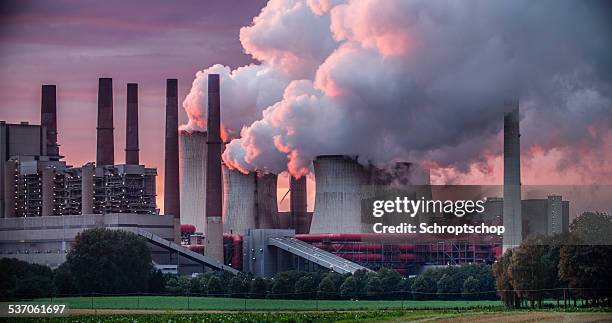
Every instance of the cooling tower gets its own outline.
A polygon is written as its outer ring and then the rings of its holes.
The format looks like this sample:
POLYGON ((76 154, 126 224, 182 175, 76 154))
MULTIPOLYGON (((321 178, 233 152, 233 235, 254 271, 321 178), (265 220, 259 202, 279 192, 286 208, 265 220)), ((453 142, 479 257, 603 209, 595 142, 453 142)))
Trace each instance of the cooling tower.
POLYGON ((205 232, 206 216, 205 212, 206 202, 206 140, 207 136, 206 132, 198 131, 181 131, 179 134, 181 156, 180 154, 181 172, 180 202, 181 218, 181 224, 193 224, 198 232, 205 232))
POLYGON ((45 167, 41 172, 42 173, 41 180, 42 199, 41 204, 41 216, 50 216, 54 215, 54 180, 55 174, 53 169, 45 167))
POLYGON ((114 161, 113 108, 113 97, 112 78, 100 78, 99 81, 98 102, 97 121, 97 140, 96 165, 99 167, 106 165, 113 165, 114 161))
POLYGON ((127 98, 126 121, 126 137, 125 160, 125 164, 139 165, 139 147, 138 102, 138 84, 132 83, 127 83, 127 98))
POLYGON ((503 250, 519 246, 522 240, 521 192, 520 171, 520 143, 519 120, 519 103, 516 101, 505 101, 504 130, 504 185, 503 189, 504 193, 503 208, 503 224, 505 228, 505 232, 503 235, 503 250))
POLYGON ((357 233, 362 232, 361 215, 362 186, 369 183, 369 172, 352 157, 337 155, 317 156, 314 162, 316 185, 315 208, 309 233, 357 233))
POLYGON ((236 170, 231 170, 223 165, 223 223, 224 233, 233 234, 244 234, 246 229, 252 229, 256 228, 256 219, 257 215, 256 206, 256 200, 255 173, 244 174, 236 170))
POLYGON ((46 131, 46 153, 51 159, 56 161, 60 159, 59 148, 57 142, 57 125, 56 102, 56 85, 42 85, 41 110, 41 126, 45 127, 46 131))
POLYGON ((94 182, 94 175, 95 173, 94 166, 91 162, 86 164, 81 167, 81 214, 93 214, 94 182))
POLYGON ((277 180, 277 175, 270 173, 265 174, 263 173, 259 173, 255 176, 256 184, 256 205, 257 213, 256 224, 258 229, 273 229, 278 228, 277 180))
POLYGON ((307 212, 307 183, 305 175, 298 179, 291 176, 290 181, 290 207, 291 225, 295 230, 296 234, 301 234, 308 233, 310 225, 307 212))
POLYGON ((223 247, 222 199, 221 149, 222 143, 220 133, 220 83, 218 74, 208 74, 208 120, 207 124, 208 128, 207 146, 206 185, 206 219, 205 244, 205 254, 221 262, 224 262, 223 247))
POLYGON ((167 79, 166 94, 166 114, 165 143, 164 185, 164 214, 174 216, 174 231, 175 242, 180 244, 180 208, 179 165, 178 142, 178 88, 177 79, 167 79))

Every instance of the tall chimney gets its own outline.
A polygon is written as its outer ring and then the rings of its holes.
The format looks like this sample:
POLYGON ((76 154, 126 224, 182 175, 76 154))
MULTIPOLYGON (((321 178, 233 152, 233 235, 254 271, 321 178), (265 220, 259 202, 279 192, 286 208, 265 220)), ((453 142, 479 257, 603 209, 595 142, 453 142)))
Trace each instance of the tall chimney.
POLYGON ((59 149, 57 142, 57 125, 56 102, 56 85, 42 85, 41 108, 41 126, 46 127, 46 151, 51 160, 60 160, 59 149))
POLYGON ((520 143, 519 120, 519 105, 518 101, 506 101, 504 105, 504 183, 503 192, 504 196, 503 205, 503 224, 505 228, 505 232, 503 235, 503 251, 521 245, 522 237, 521 189, 520 174, 520 143))
POLYGON ((222 208, 222 196, 221 149, 222 143, 220 135, 220 87, 218 74, 208 74, 208 117, 207 154, 206 177, 206 221, 207 219, 205 238, 205 254, 223 263, 223 237, 222 208))
POLYGON ((164 208, 165 214, 174 216, 175 234, 175 242, 180 243, 180 203, 179 180, 179 163, 178 140, 178 85, 177 79, 167 79, 166 96, 166 123, 165 146, 164 204, 164 208))
POLYGON ((292 176, 290 178, 290 211, 292 224, 296 234, 301 234, 308 233, 307 203, 307 184, 305 175, 298 179, 292 176))
POLYGON ((99 78, 98 105, 97 136, 97 145, 96 166, 113 165, 114 161, 113 109, 113 99, 112 78, 99 78))
POLYGON ((138 113, 138 84, 134 83, 127 83, 127 98, 126 121, 126 138, 125 159, 125 163, 128 164, 139 165, 139 148, 138 113))

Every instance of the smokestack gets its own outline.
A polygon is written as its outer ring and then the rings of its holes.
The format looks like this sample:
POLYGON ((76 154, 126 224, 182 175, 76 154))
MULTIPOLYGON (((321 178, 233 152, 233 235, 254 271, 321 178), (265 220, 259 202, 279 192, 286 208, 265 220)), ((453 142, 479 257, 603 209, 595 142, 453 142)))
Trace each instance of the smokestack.
POLYGON ((504 185, 503 189, 504 193, 503 208, 503 224, 505 228, 505 232, 503 236, 503 250, 519 246, 522 240, 522 223, 521 200, 520 163, 520 143, 519 120, 519 105, 518 101, 506 101, 504 109, 505 113, 504 118, 504 185))
POLYGON ((309 223, 308 225, 307 204, 307 183, 305 175, 298 179, 291 176, 290 181, 290 211, 292 224, 296 234, 301 234, 308 233, 309 223))
POLYGON ((177 79, 167 79, 166 96, 166 117, 165 152, 164 200, 164 204, 165 214, 174 216, 175 222, 175 242, 180 243, 180 204, 179 181, 179 163, 178 140, 178 83, 177 79))
POLYGON ((56 102, 56 85, 42 85, 41 108, 41 126, 46 127, 46 151, 51 160, 56 160, 54 161, 60 160, 59 149, 57 142, 57 125, 56 102))
POLYGON ((127 100, 126 123, 126 137, 125 160, 126 164, 139 165, 139 147, 138 114, 138 84, 134 83, 127 83, 127 100))
POLYGON ((221 262, 224 260, 223 251, 222 195, 221 151, 220 122, 220 86, 218 74, 208 74, 208 115, 207 154, 206 177, 206 221, 207 219, 205 238, 206 242, 205 246, 205 254, 221 262))
POLYGON ((112 78, 99 78, 98 105, 97 136, 97 145, 96 166, 113 165, 114 161, 113 109, 113 99, 112 78))

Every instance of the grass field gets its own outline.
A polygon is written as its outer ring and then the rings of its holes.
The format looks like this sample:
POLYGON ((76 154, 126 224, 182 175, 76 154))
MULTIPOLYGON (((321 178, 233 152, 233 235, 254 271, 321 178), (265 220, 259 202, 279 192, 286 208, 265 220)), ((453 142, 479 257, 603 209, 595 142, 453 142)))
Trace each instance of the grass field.
POLYGON ((293 311, 357 310, 380 309, 452 309, 485 308, 489 309, 502 308, 501 302, 497 301, 389 301, 382 300, 376 301, 324 300, 291 300, 269 299, 252 299, 205 297, 163 296, 118 296, 98 297, 70 297, 47 299, 41 299, 30 303, 46 303, 67 304, 69 309, 144 309, 167 310, 197 310, 220 311, 243 311, 247 310, 262 311, 276 311, 280 310, 293 311))
POLYGON ((253 322, 261 323, 276 322, 364 322, 369 323, 380 322, 397 323, 418 321, 456 323, 507 322, 519 323, 536 322, 612 322, 612 312, 593 312, 519 311, 503 312, 492 310, 455 310, 441 309, 439 310, 421 310, 346 312, 245 312, 219 313, 174 313, 144 314, 80 315, 45 318, 40 317, 0 318, 0 322, 27 322, 32 323, 47 322, 91 323, 108 322, 139 323, 144 322, 159 323, 170 322, 175 323, 190 322, 236 322, 240 323, 253 322))

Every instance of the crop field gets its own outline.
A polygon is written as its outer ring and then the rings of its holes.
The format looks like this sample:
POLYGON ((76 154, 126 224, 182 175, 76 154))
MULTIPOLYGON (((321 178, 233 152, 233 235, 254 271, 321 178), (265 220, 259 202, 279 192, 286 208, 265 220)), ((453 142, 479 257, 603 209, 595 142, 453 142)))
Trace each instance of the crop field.
POLYGON ((298 300, 264 299, 227 298, 211 297, 161 296, 113 296, 103 297, 98 296, 94 297, 70 297, 47 299, 42 299, 26 303, 66 304, 69 309, 132 309, 155 310, 191 310, 214 311, 325 311, 385 309, 462 309, 473 308, 487 309, 504 308, 499 301, 419 301, 409 300, 405 301, 397 300, 361 300, 357 301, 345 300, 298 300))

